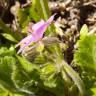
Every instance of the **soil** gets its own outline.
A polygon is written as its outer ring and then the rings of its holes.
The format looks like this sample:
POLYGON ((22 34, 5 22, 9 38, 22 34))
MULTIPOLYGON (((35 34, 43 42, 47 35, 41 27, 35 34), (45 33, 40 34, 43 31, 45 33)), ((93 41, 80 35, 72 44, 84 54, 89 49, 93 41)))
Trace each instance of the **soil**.
MULTIPOLYGON (((55 20, 60 26, 59 26, 63 32, 63 35, 58 35, 59 39, 64 43, 68 45, 68 47, 65 52, 65 49, 64 51, 66 59, 66 61, 70 64, 73 59, 74 47, 74 45, 79 38, 79 33, 81 28, 83 24, 87 24, 89 28, 89 31, 94 29, 96 26, 96 0, 49 0, 49 5, 50 9, 52 12, 53 13, 57 13, 55 20)), ((14 1, 16 0, 0 0, 0 16, 6 24, 7 23, 11 23, 14 18, 15 17, 11 14, 10 9, 12 5, 14 5, 15 2, 14 1), (4 4, 5 1, 8 6, 7 8, 4 4)), ((26 4, 27 1, 25 0, 23 0, 23 3, 22 0, 19 0, 21 3, 26 4)))

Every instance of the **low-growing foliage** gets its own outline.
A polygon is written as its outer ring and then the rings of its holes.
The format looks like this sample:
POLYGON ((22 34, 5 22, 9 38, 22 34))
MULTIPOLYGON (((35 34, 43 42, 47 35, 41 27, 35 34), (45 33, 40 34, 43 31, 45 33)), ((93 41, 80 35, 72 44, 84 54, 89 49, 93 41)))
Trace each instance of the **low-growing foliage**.
MULTIPOLYGON (((17 49, 15 47, 18 42, 28 35, 30 35, 30 33, 28 33, 28 27, 30 22, 38 22, 42 19, 47 21, 50 17, 51 13, 48 6, 48 1, 46 0, 32 0, 32 4, 30 6, 26 7, 23 8, 19 6, 19 2, 15 4, 16 5, 12 7, 13 9, 11 10, 15 18, 18 22, 18 26, 13 32, 13 29, 8 27, 3 21, 4 20, 0 19, 0 30, 1 32, 0 37, 2 34, 2 36, 7 39, 4 39, 6 43, 4 44, 0 43, 0 92, 0 96, 95 96, 96 94, 96 56, 95 58, 96 52, 96 35, 94 34, 89 34, 87 25, 83 26, 80 32, 80 38, 76 43, 76 49, 74 49, 74 52, 73 65, 67 63, 64 57, 64 55, 60 46, 60 41, 56 35, 54 29, 55 29, 54 24, 51 24, 48 28, 44 34, 44 36, 35 42, 30 42, 30 45, 23 49, 21 55, 17 55, 17 49), (13 8, 17 8, 16 12, 15 14, 13 8), (74 67, 74 65, 76 67, 76 71, 74 67)), ((26 44, 30 38, 22 43, 18 44, 20 48, 26 44)), ((34 34, 31 33, 32 37, 34 34)), ((32 32, 35 30, 31 30, 32 32)))
POLYGON ((74 61, 77 66, 78 66, 78 70, 80 71, 81 76, 83 80, 87 90, 86 94, 88 94, 85 96, 95 96, 96 92, 95 90, 96 86, 95 84, 96 82, 96 56, 95 58, 96 52, 96 36, 94 34, 90 34, 88 33, 88 29, 86 25, 84 25, 81 30, 80 35, 80 40, 77 41, 77 46, 78 50, 75 51, 74 57, 74 61))

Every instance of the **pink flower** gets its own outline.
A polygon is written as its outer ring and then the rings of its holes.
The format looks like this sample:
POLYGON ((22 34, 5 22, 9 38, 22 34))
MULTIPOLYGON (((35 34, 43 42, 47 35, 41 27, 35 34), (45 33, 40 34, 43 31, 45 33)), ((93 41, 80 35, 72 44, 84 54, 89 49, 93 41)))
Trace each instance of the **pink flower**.
POLYGON ((20 49, 19 48, 18 54, 21 53, 27 47, 28 47, 30 44, 34 42, 38 42, 39 40, 43 38, 43 35, 49 25, 51 24, 52 21, 53 21, 55 14, 50 17, 47 21, 42 20, 32 26, 29 26, 29 29, 28 30, 32 34, 29 35, 22 40, 16 46, 16 47, 20 46, 20 49), (21 46, 20 45, 21 45, 21 46))

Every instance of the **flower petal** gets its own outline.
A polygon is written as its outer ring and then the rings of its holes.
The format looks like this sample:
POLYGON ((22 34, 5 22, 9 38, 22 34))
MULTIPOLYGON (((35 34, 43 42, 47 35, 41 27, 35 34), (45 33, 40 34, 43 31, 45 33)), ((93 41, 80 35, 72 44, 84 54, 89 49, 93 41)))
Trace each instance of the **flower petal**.
POLYGON ((41 39, 42 38, 45 31, 49 25, 50 25, 54 18, 55 14, 51 16, 44 24, 42 22, 41 26, 38 27, 33 33, 33 34, 37 40, 41 39))
POLYGON ((31 42, 27 42, 24 46, 23 44, 23 48, 22 46, 18 51, 17 54, 21 53, 30 43, 31 42))
POLYGON ((24 44, 29 41, 32 37, 32 35, 29 35, 26 37, 17 44, 16 47, 17 47, 22 44, 24 44))
POLYGON ((33 42, 37 42, 38 41, 42 38, 45 31, 49 25, 50 25, 54 18, 55 14, 51 16, 46 22, 43 20, 41 20, 41 21, 37 23, 32 26, 29 26, 29 27, 28 31, 31 32, 31 35, 28 36, 19 42, 16 46, 17 48, 20 44, 21 45, 23 46, 19 46, 21 47, 18 52, 19 55, 20 52, 24 52, 22 51, 33 42), (23 44, 24 45, 22 45, 22 44, 23 44))
POLYGON ((28 31, 32 33, 32 35, 34 31, 35 31, 45 23, 45 22, 46 21, 42 20, 40 21, 32 26, 33 25, 30 25, 28 31))
POLYGON ((45 22, 48 23, 48 26, 51 24, 54 18, 54 17, 56 14, 53 15, 45 22))

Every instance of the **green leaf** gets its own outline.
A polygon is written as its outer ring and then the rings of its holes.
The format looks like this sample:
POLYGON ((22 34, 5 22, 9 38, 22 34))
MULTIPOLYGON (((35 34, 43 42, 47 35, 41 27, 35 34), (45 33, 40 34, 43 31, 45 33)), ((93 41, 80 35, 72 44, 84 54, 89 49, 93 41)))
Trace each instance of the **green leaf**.
POLYGON ((62 77, 66 83, 67 86, 71 86, 72 82, 70 78, 65 70, 64 71, 62 67, 61 74, 62 72, 62 77))
POLYGON ((18 42, 13 36, 7 33, 2 33, 3 36, 7 39, 14 42, 18 42))
MULTIPOLYGON (((38 15, 38 14, 35 10, 35 5, 33 1, 33 4, 30 9, 30 16, 29 14, 30 18, 31 18, 36 22, 38 22, 40 19, 40 15, 38 15)), ((34 0, 34 1, 35 1, 36 0, 34 0)))
POLYGON ((69 66, 66 62, 62 61, 62 66, 63 64, 64 69, 70 77, 70 79, 71 77, 74 83, 77 87, 79 89, 80 95, 80 96, 84 96, 85 94, 85 87, 82 80, 81 79, 78 74, 78 73, 75 72, 71 67, 72 66, 69 66))
POLYGON ((41 70, 42 72, 41 77, 44 81, 44 85, 51 88, 54 87, 56 87, 56 80, 54 78, 56 71, 56 69, 54 65, 50 63, 47 63, 41 70))
POLYGON ((84 24, 81 29, 80 32, 80 38, 82 39, 84 37, 88 34, 88 28, 86 24, 84 24))
POLYGON ((26 72, 30 72, 29 73, 33 71, 34 69, 38 69, 38 67, 34 64, 31 63, 24 58, 25 57, 16 56, 19 61, 20 64, 25 71, 26 69, 26 72))
POLYGON ((29 84, 25 84, 29 81, 32 83, 31 79, 30 78, 26 72, 23 72, 25 71, 21 69, 16 66, 14 66, 12 75, 12 79, 16 87, 19 91, 24 92, 29 94, 33 94, 33 92, 31 92, 30 88, 30 84, 29 86, 30 82, 29 84))
MULTIPOLYGON (((39 68, 33 64, 29 62, 24 58, 16 55, 15 54, 13 51, 14 51, 14 48, 13 47, 9 48, 9 51, 6 47, 2 47, 0 50, 1 54, 0 52, 0 86, 1 84, 4 88, 3 87, 4 91, 3 93, 3 90, 1 90, 1 94, 0 95, 2 96, 6 95, 4 96, 28 96, 29 94, 33 95, 35 93, 39 90, 38 86, 38 82, 42 81, 40 79, 40 75, 39 77, 40 73, 39 68)), ((1 85, 0 87, 1 89, 1 85)))
POLYGON ((28 26, 30 21, 29 12, 30 8, 26 8, 24 9, 19 9, 18 12, 18 19, 20 26, 22 30, 22 33, 27 33, 28 29, 28 26))
POLYGON ((19 56, 16 56, 18 61, 18 64, 13 67, 12 78, 13 81, 16 87, 20 92, 24 92, 24 93, 33 95, 34 94, 38 91, 38 82, 42 81, 40 80, 40 76, 38 75, 40 75, 40 71, 38 67, 35 65, 31 63, 24 58, 19 56))
MULTIPOLYGON (((54 44, 54 41, 51 45, 46 48, 46 51, 47 49, 48 53, 51 53, 49 54, 53 56, 53 61, 54 59, 60 61, 63 59, 63 55, 59 45, 56 41, 54 44), (54 57, 55 55, 55 59, 54 57)), ((48 55, 48 57, 49 57, 49 56, 48 55)), ((51 56, 50 55, 50 57, 51 57, 51 56)))
POLYGON ((39 74, 41 74, 37 71, 39 70, 34 69, 33 72, 32 70, 30 74, 28 73, 23 69, 21 68, 23 67, 17 66, 16 66, 13 68, 12 79, 17 89, 21 92, 23 92, 27 94, 34 95, 37 91, 38 93, 39 87, 38 89, 39 85, 38 87, 39 83, 37 82, 41 82, 39 74))
POLYGON ((5 33, 2 33, 3 36, 9 40, 16 42, 20 40, 21 40, 21 38, 18 33, 14 32, 12 32, 10 28, 6 26, 4 22, 0 19, 0 27, 3 31, 5 33), (6 36, 7 34, 7 38, 6 36))
POLYGON ((7 90, 15 92, 13 91, 17 91, 16 90, 13 83, 11 79, 12 69, 12 68, 16 62, 15 58, 14 58, 11 56, 7 56, 3 57, 0 57, 0 84, 6 88, 7 90))
POLYGON ((96 87, 92 87, 94 88, 91 88, 91 90, 94 94, 91 96, 96 96, 96 87))
POLYGON ((0 57, 3 57, 7 55, 8 56, 13 56, 15 52, 14 47, 10 47, 8 50, 6 47, 1 47, 0 50, 0 57))
MULTIPOLYGON (((3 93, 2 91, 0 95, 3 96, 25 96, 27 95, 23 95, 27 92, 23 92, 17 88, 16 87, 14 81, 13 83, 14 79, 13 81, 13 75, 15 71, 17 74, 18 70, 13 70, 15 69, 15 67, 18 69, 16 66, 17 65, 19 64, 18 60, 15 56, 15 52, 12 51, 14 51, 13 47, 10 47, 9 50, 5 47, 1 47, 3 48, 0 48, 0 53, 1 51, 0 58, 0 86, 1 84, 0 89, 1 87, 1 85, 4 91, 3 93)), ((16 81, 21 84, 22 80, 20 81, 18 81, 20 82, 16 81)), ((24 69, 20 70, 22 69, 19 69, 22 73, 23 70, 24 69)), ((23 74, 21 78, 23 79, 23 74)), ((19 78, 19 73, 18 76, 19 78)))
MULTIPOLYGON (((43 19, 47 20, 49 18, 50 14, 49 8, 48 5, 48 1, 46 0, 33 0, 32 4, 33 13, 31 13, 32 14, 34 13, 36 16, 41 16, 36 18, 43 19), (37 14, 38 15, 36 15, 36 14, 37 14)), ((34 16, 32 15, 33 17, 34 19, 34 16)), ((36 20, 36 19, 35 18, 35 20, 36 20)))
POLYGON ((74 62, 81 67, 86 69, 87 68, 92 70, 96 72, 96 36, 94 35, 89 35, 84 38, 78 41, 78 50, 75 51, 74 58, 74 62))
POLYGON ((40 42, 39 45, 38 47, 37 45, 36 51, 38 52, 42 52, 44 49, 44 44, 40 42))
MULTIPOLYGON (((96 73, 88 69, 88 70, 83 69, 79 68, 81 67, 79 66, 78 70, 81 77, 84 83, 86 89, 86 93, 85 96, 92 96, 96 93, 93 91, 91 90, 95 88, 96 88, 96 73)), ((78 67, 78 66, 77 65, 77 67, 78 67)))
POLYGON ((8 96, 8 90, 6 90, 0 83, 0 96, 8 96))
POLYGON ((81 39, 77 41, 78 45, 78 48, 75 52, 74 57, 74 62, 77 66, 83 81, 84 81, 84 82, 86 89, 86 96, 95 96, 95 94, 96 94, 94 90, 95 90, 96 84, 96 36, 94 35, 85 35, 87 36, 83 38, 79 38, 81 39))
POLYGON ((47 57, 43 56, 42 52, 40 55, 36 56, 35 60, 34 58, 34 63, 39 65, 42 64, 46 63, 46 58, 47 57))
POLYGON ((46 63, 46 64, 42 66, 41 71, 41 75, 40 76, 44 84, 44 88, 50 92, 56 95, 57 96, 65 96, 65 90, 64 92, 65 88, 64 83, 61 76, 57 71, 55 64, 51 62, 50 62, 46 63))
POLYGON ((41 5, 42 11, 44 15, 45 20, 47 20, 49 18, 50 14, 49 8, 48 5, 48 1, 46 0, 39 0, 41 5))

